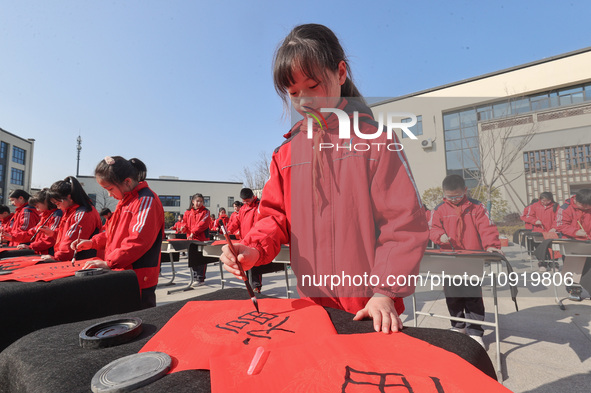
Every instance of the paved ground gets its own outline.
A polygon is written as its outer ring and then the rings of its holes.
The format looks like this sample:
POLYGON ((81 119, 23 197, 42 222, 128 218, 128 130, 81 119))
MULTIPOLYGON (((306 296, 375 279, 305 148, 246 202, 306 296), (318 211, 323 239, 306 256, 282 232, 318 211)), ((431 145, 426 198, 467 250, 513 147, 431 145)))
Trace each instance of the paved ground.
MULTIPOLYGON (((519 246, 510 246, 504 250, 515 271, 520 277, 518 300, 518 313, 507 289, 501 289, 498 295, 502 369, 505 387, 517 393, 591 392, 591 300, 586 292, 587 298, 581 302, 564 301, 567 310, 560 310, 555 302, 553 288, 536 284, 537 266, 532 270, 528 258, 523 261, 519 246), (528 286, 523 285, 525 276, 528 286)), ((197 296, 221 289, 219 268, 209 264, 205 286, 168 295, 167 292, 184 286, 190 281, 185 257, 179 263, 174 264, 177 271, 173 286, 161 287, 157 290, 158 305, 197 296)), ((420 310, 437 314, 448 315, 442 291, 419 291, 417 295, 417 305, 420 310)), ((270 296, 286 297, 284 272, 264 275, 263 293, 270 296)), ((484 339, 491 360, 496 365, 495 331, 486 327, 484 339)), ((418 316, 418 326, 427 327, 449 328, 449 322, 438 318, 418 316)), ((494 320, 492 290, 486 286, 483 290, 488 322, 494 320)), ((405 302, 407 310, 402 317, 405 326, 413 326, 411 299, 407 298, 405 302)), ((162 277, 159 283, 166 283, 170 277, 170 264, 165 264, 162 271, 167 278, 162 277)), ((231 278, 226 285, 230 287, 242 287, 242 282, 231 278)), ((567 296, 563 285, 557 290, 560 297, 567 296)), ((290 273, 291 285, 295 285, 295 277, 290 273)))

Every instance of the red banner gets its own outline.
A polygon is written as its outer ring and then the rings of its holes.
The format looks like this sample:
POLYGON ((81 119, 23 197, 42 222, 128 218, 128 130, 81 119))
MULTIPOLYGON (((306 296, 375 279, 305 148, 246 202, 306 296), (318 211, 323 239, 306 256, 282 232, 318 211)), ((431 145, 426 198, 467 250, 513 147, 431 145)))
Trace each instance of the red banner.
POLYGON ((234 354, 211 358, 211 380, 212 392, 344 392, 348 393, 395 392, 447 393, 454 392, 511 392, 500 384, 457 355, 401 333, 388 334, 376 333, 328 336, 295 346, 276 348, 264 352, 257 366, 251 368, 257 347, 234 354), (247 372, 254 370, 251 375, 247 372))
POLYGON ((273 349, 287 345, 304 344, 315 338, 337 334, 328 315, 324 309, 310 301, 299 299, 258 299, 260 313, 255 311, 251 299, 241 300, 198 301, 188 302, 139 352, 158 351, 167 353, 173 360, 170 372, 192 369, 209 369, 209 361, 212 356, 228 356, 242 352, 249 354, 258 347, 273 349))

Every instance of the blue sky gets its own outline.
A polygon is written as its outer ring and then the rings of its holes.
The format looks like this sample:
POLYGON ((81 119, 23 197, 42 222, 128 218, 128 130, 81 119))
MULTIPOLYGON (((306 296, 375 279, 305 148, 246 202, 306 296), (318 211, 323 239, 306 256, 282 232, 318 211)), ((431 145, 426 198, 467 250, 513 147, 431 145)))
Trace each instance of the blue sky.
POLYGON ((78 1, 12 1, 0 4, 0 127, 22 137, 36 139, 32 185, 41 188, 76 172, 76 139, 79 133, 83 139, 79 174, 91 176, 98 161, 108 154, 140 158, 148 165, 148 177, 166 175, 195 180, 237 181, 243 167, 257 161, 260 151, 270 152, 280 144, 289 125, 272 84, 271 65, 274 48, 297 23, 323 23, 332 29, 340 38, 350 58, 354 77, 361 92, 368 97, 395 97, 591 46, 588 22, 591 6, 590 2, 528 1, 368 1, 363 5, 358 1, 198 1, 178 0, 78 1))

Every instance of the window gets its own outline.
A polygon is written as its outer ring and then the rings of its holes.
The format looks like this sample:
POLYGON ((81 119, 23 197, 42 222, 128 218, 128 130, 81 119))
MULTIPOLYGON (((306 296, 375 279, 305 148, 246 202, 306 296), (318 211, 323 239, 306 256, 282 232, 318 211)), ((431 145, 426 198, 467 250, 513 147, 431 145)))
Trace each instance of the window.
MULTIPOLYGON (((408 129, 416 136, 423 135, 422 118, 420 114, 418 117, 417 115, 417 123, 413 126, 408 129)), ((400 120, 403 123, 410 123, 412 119, 410 118, 405 118, 400 120)), ((402 138, 409 138, 409 136, 404 132, 402 132, 402 138)))
POLYGON ((233 207, 234 201, 234 197, 228 197, 227 200, 228 200, 227 207, 229 208, 233 207))
POLYGON ((12 161, 19 164, 25 164, 25 150, 20 148, 16 146, 13 146, 12 161))
POLYGON ((0 164, 0 183, 3 183, 4 181, 4 164, 0 164))
POLYGON ((204 206, 208 208, 210 207, 210 196, 205 196, 203 197, 204 201, 204 206))
POLYGON ((14 168, 12 168, 11 173, 11 184, 13 184, 23 186, 24 184, 24 172, 25 171, 14 168))
POLYGON ((531 174, 543 172, 551 172, 555 171, 556 167, 555 161, 556 157, 556 152, 552 149, 543 149, 545 150, 532 151, 523 153, 524 165, 524 169, 526 174, 531 174))
POLYGON ((8 148, 8 144, 4 142, 0 142, 0 159, 6 159, 7 155, 8 148))
POLYGON ((174 196, 160 195, 159 197, 161 202, 163 206, 174 207, 180 207, 180 196, 174 196))

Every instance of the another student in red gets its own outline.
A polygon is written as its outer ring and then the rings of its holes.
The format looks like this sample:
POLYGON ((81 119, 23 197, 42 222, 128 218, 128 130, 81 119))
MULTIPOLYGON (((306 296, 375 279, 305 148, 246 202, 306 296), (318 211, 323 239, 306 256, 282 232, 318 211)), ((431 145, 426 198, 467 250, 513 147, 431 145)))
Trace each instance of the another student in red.
POLYGON ((86 263, 85 269, 98 267, 115 270, 134 270, 137 276, 141 294, 142 308, 156 307, 156 298, 155 291, 159 276, 161 243, 164 235, 164 211, 159 198, 148 186, 145 181, 147 169, 144 163, 136 158, 127 160, 119 156, 107 157, 98 164, 95 170, 95 176, 97 181, 111 196, 119 201, 115 211, 107 224, 107 230, 91 239, 73 243, 71 249, 87 250, 92 248, 105 250, 104 260, 91 260, 86 263))
POLYGON ((44 188, 36 193, 29 201, 31 205, 35 206, 40 215, 40 219, 38 225, 28 231, 27 236, 20 240, 22 242, 16 247, 20 249, 29 249, 40 255, 54 254, 54 247, 56 240, 54 235, 46 235, 40 228, 49 228, 54 234, 58 227, 62 219, 63 213, 55 204, 51 202, 50 193, 48 188, 44 188))
MULTIPOLYGON (((188 239, 191 239, 201 241, 209 241, 209 229, 211 221, 210 212, 204 205, 204 198, 202 194, 198 193, 192 197, 192 206, 193 208, 187 217, 187 229, 188 239)), ((205 277, 207 267, 205 264, 193 269, 195 284, 193 285, 198 286, 204 285, 205 277)))
MULTIPOLYGON (((89 239, 101 231, 102 225, 99 214, 88 196, 76 178, 71 176, 64 180, 55 182, 50 188, 49 192, 51 200, 63 213, 62 219, 56 232, 46 226, 40 229, 46 236, 55 236, 56 240, 53 258, 46 256, 48 260, 66 261, 71 260, 74 256, 74 250, 70 248, 71 243, 79 238, 82 239, 89 239)), ((76 253, 76 259, 79 260, 89 258, 96 256, 96 250, 87 250, 76 253)))
POLYGON ((7 241, 2 237, 2 233, 10 231, 12 218, 15 214, 11 212, 9 207, 5 205, 0 205, 0 247, 7 241))
POLYGON ((240 234, 237 232, 233 232, 228 228, 237 228, 239 227, 236 222, 238 219, 240 209, 243 205, 241 201, 236 201, 233 203, 234 211, 230 216, 228 222, 227 227, 229 234, 233 235, 236 239, 240 239, 240 234))
POLYGON ((28 203, 30 196, 26 191, 20 189, 13 191, 10 195, 10 201, 16 208, 12 221, 11 227, 9 230, 2 233, 3 238, 10 241, 10 246, 17 246, 27 238, 27 232, 36 226, 39 220, 39 215, 35 208, 28 203))
MULTIPOLYGON (((242 200, 243 204, 238 213, 238 217, 228 229, 230 233, 238 232, 243 238, 247 235, 258 220, 258 209, 260 201, 254 194, 250 188, 243 188, 240 192, 240 197, 242 200)), ((254 290, 259 293, 261 292, 262 284, 262 275, 260 272, 261 268, 256 266, 252 268, 251 277, 253 278, 251 283, 254 290)))
POLYGON ((183 221, 183 216, 179 215, 177 218, 177 220, 173 226, 172 225, 171 229, 176 231, 174 232, 178 234, 180 233, 184 233, 185 227, 185 225, 183 221))
POLYGON ((216 230, 216 218, 215 214, 211 214, 209 230, 211 232, 216 230))
POLYGON ((544 192, 540 194, 539 201, 529 206, 529 209, 526 215, 521 216, 522 221, 533 226, 533 232, 555 232, 556 228, 553 228, 557 212, 559 205, 553 200, 553 196, 551 192, 544 192))
POLYGON ((525 229, 533 230, 533 225, 527 222, 525 222, 524 218, 529 216, 531 211, 532 205, 533 205, 540 200, 537 198, 533 198, 535 199, 532 199, 531 203, 524 208, 523 213, 520 217, 521 220, 524 221, 525 225, 525 229))
POLYGON ((558 211, 556 218, 556 229, 566 237, 578 240, 591 240, 591 189, 579 189, 571 199, 570 204, 564 204, 558 211))
POLYGON ((229 218, 226 213, 226 209, 222 207, 221 209, 220 207, 218 214, 218 218, 215 222, 215 230, 221 231, 220 230, 221 226, 220 223, 223 223, 224 226, 228 227, 229 222, 229 218))
MULTIPOLYGON (((501 252, 501 248, 498 231, 489 216, 488 212, 482 203, 467 196, 467 189, 464 179, 458 175, 449 175, 443 181, 442 186, 445 200, 432 211, 430 237, 432 241, 443 249, 466 250, 473 250, 495 252, 501 252)), ((474 319, 484 321, 485 314, 484 305, 481 293, 481 288, 478 288, 479 296, 467 297, 457 297, 445 296, 450 315, 454 317, 474 319)), ((481 325, 470 323, 451 321, 452 329, 458 331, 467 333, 484 347, 482 339, 484 330, 481 325)))

